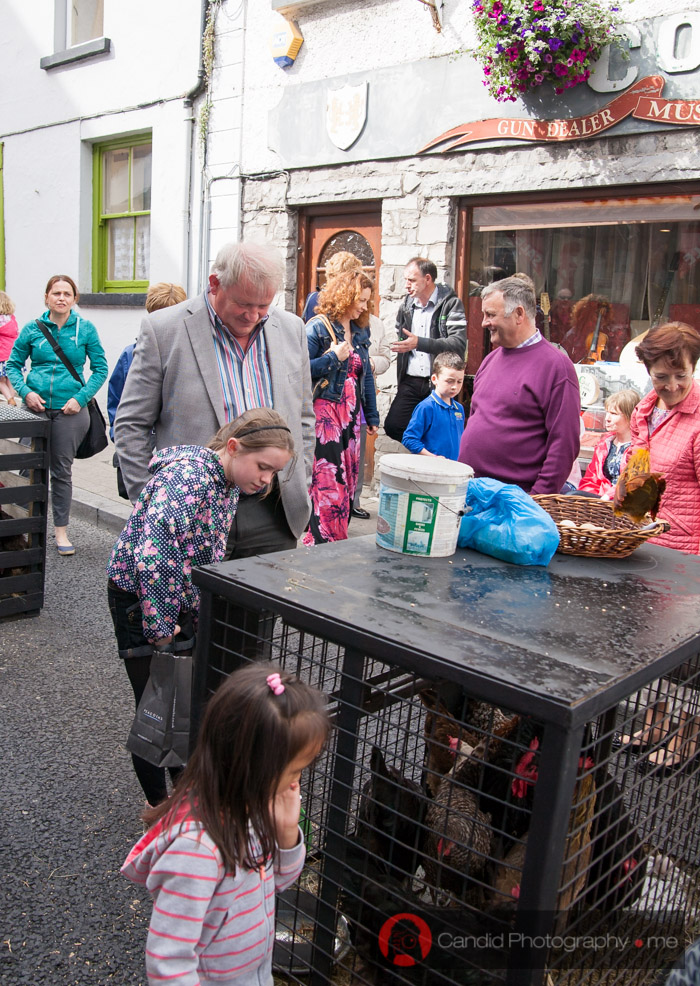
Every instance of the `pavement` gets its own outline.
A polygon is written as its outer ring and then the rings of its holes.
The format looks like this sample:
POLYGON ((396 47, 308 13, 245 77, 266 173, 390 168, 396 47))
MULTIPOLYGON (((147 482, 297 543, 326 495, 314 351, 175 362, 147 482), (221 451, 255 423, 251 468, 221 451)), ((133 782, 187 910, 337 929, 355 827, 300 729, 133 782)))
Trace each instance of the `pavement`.
MULTIPOLYGON (((133 716, 133 698, 122 663, 118 657, 106 597, 105 566, 114 542, 130 512, 130 504, 118 497, 111 447, 99 456, 73 463, 74 498, 69 531, 77 550, 73 557, 58 557, 52 537, 48 542, 44 606, 39 614, 0 621, 0 747, 3 752, 3 782, 0 786, 0 851, 3 861, 3 902, 0 908, 0 986, 145 986, 144 948, 151 909, 149 894, 121 877, 119 870, 128 852, 141 835, 144 800, 124 744, 133 716)), ((372 533, 376 528, 376 497, 363 501, 373 516, 367 521, 351 520, 350 536, 372 533)))
POLYGON ((120 876, 119 870, 131 846, 141 837, 144 800, 124 745, 133 715, 133 696, 117 650, 107 604, 105 567, 114 539, 113 533, 74 518, 70 531, 78 550, 74 557, 59 557, 55 550, 48 550, 44 607, 38 615, 0 621, 0 745, 3 755, 3 782, 0 786, 0 853, 2 857, 2 904, 0 908, 0 985, 13 986, 145 986, 144 948, 151 907, 147 894, 120 876))
MULTIPOLYGON (((71 511, 71 520, 78 519, 110 532, 115 535, 120 533, 131 513, 130 503, 118 496, 116 480, 116 470, 112 463, 114 448, 111 444, 102 453, 85 460, 74 460, 72 473, 73 479, 73 501, 71 511)), ((375 533, 378 497, 371 494, 369 488, 365 487, 366 496, 362 495, 362 507, 370 512, 370 520, 351 519, 348 536, 355 537, 375 533)))

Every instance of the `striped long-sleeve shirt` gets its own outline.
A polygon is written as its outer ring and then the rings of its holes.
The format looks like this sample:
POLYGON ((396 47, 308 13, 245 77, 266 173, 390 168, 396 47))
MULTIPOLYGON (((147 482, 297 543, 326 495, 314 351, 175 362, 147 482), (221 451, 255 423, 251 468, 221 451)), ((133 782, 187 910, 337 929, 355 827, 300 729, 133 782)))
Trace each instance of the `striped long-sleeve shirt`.
POLYGON ((131 851, 120 872, 134 882, 146 886, 153 898, 153 909, 146 946, 146 968, 150 986, 172 983, 178 986, 223 986, 232 982, 239 986, 272 986, 271 965, 275 934, 275 894, 293 883, 304 865, 305 849, 300 830, 298 846, 288 850, 278 849, 273 860, 258 869, 238 868, 233 874, 225 867, 220 851, 198 821, 187 818, 166 827, 159 823, 146 833, 131 851))

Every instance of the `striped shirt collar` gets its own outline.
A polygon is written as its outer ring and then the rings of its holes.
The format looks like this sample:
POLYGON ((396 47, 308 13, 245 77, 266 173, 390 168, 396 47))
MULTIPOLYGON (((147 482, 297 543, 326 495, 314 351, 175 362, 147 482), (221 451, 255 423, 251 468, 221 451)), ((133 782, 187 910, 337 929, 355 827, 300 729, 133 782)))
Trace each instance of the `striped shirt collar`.
POLYGON ((525 348, 535 344, 543 338, 538 328, 534 330, 536 331, 527 339, 516 347, 514 348, 525 348))
POLYGON ((210 318, 215 355, 220 376, 225 421, 230 422, 246 410, 262 407, 274 407, 272 383, 263 328, 269 316, 262 318, 251 334, 247 349, 243 348, 227 329, 211 305, 206 288, 204 298, 210 318))

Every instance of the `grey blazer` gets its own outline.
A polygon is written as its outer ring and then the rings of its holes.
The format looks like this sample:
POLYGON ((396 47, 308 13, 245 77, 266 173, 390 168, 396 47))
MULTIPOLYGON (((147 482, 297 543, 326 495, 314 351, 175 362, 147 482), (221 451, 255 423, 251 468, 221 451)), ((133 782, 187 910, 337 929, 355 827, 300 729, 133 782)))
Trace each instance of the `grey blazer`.
MULTIPOLYGON (((150 477, 147 467, 151 457, 153 444, 151 432, 155 428, 155 445, 159 449, 175 445, 206 444, 225 422, 222 390, 209 317, 203 295, 151 314, 143 319, 133 358, 115 420, 115 445, 129 497, 134 502, 150 477)), ((274 408, 282 415, 291 430, 298 458, 280 474, 281 497, 289 527, 296 538, 302 534, 310 514, 309 489, 315 444, 315 428, 306 333, 301 319, 272 306, 264 330, 271 375, 274 408)))

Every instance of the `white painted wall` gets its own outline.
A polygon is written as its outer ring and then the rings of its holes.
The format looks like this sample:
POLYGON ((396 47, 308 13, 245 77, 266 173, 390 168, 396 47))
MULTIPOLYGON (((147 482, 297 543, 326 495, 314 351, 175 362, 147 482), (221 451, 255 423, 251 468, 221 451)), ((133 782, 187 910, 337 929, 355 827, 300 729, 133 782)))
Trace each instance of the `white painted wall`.
MULTIPOLYGON (((105 35, 112 41, 111 53, 49 70, 40 69, 39 59, 54 52, 54 0, 2 0, 0 7, 0 141, 3 145, 6 264, 6 289, 16 304, 20 325, 42 313, 45 282, 56 272, 70 273, 84 293, 92 291, 92 146, 95 142, 124 135, 152 131, 153 141, 153 173, 150 281, 171 280, 186 286, 191 112, 185 108, 183 97, 196 84, 200 60, 200 3, 196 0, 126 0, 105 4, 105 35)), ((142 309, 82 307, 80 311, 98 327, 111 368, 122 349, 138 332, 142 309)))

